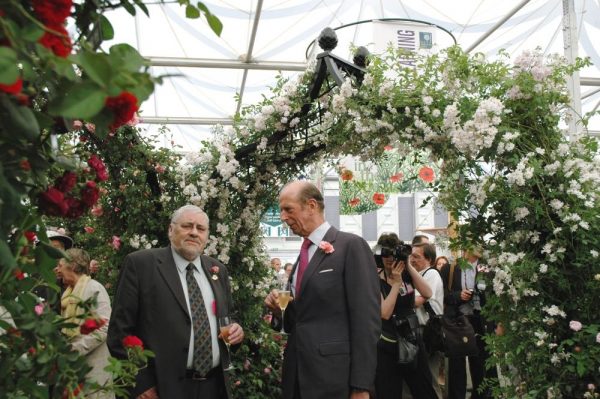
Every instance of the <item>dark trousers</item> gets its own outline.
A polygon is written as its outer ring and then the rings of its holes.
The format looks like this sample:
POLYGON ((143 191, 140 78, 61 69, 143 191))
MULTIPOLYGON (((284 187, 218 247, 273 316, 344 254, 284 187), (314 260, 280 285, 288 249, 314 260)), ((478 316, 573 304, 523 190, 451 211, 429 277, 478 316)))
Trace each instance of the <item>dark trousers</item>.
POLYGON ((225 389, 223 373, 220 366, 212 376, 205 380, 197 380, 190 378, 185 378, 183 381, 183 385, 185 393, 185 397, 180 399, 226 399, 227 395, 225 389))
MULTIPOLYGON (((479 356, 469 356, 469 367, 472 383, 472 390, 471 399, 481 399, 490 397, 488 392, 479 393, 479 388, 486 375, 485 366, 485 362, 488 357, 483 339, 484 332, 483 323, 480 314, 478 313, 470 316, 467 316, 473 327, 476 335, 476 340, 479 351, 479 356)), ((450 357, 448 365, 448 399, 465 399, 466 395, 467 378, 466 371, 466 357, 450 357)))
POLYGON ((402 387, 403 381, 405 381, 414 399, 438 399, 432 385, 432 378, 428 363, 427 355, 422 343, 419 346, 419 351, 417 357, 417 361, 415 366, 405 366, 397 363, 397 353, 390 350, 386 350, 386 344, 379 341, 378 348, 378 356, 375 385, 376 399, 400 399, 402 396, 402 387))

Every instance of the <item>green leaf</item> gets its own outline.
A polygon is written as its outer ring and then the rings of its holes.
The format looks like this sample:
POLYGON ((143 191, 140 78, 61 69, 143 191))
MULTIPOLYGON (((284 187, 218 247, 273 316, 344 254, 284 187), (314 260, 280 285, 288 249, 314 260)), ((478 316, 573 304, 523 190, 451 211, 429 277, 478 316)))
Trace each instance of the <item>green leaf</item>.
POLYGON ((63 77, 71 81, 75 81, 78 77, 74 70, 72 62, 68 59, 59 57, 55 57, 52 61, 52 68, 58 75, 63 77))
POLYGON ((16 82, 19 76, 19 70, 17 66, 17 56, 15 51, 8 47, 4 46, 0 46, 0 84, 4 84, 8 85, 12 84, 16 82))
MULTIPOLYGON (((43 241, 38 242, 38 247, 47 255, 51 258, 54 259, 60 259, 65 257, 66 255, 63 251, 43 241)), ((36 251, 37 253, 37 249, 36 247, 36 251)))
POLYGON ((111 67, 104 54, 98 53, 93 53, 86 51, 74 55, 71 57, 77 64, 81 66, 84 72, 88 76, 101 87, 106 87, 107 83, 111 77, 111 67))
POLYGON ((65 94, 62 98, 55 102, 50 104, 49 111, 51 114, 76 119, 88 119, 96 115, 103 109, 107 95, 102 89, 92 82, 86 82, 75 86, 65 94))
POLYGON ((12 269, 17 267, 17 263, 8 245, 5 241, 0 241, 0 264, 1 264, 5 267, 12 269))
POLYGON ((3 126, 6 131, 10 132, 13 137, 18 139, 23 138, 29 141, 33 141, 39 136, 40 132, 39 126, 34 114, 30 108, 24 106, 20 106, 15 103, 7 96, 1 93, 0 98, 0 120, 2 120, 3 126))
POLYGON ((146 64, 146 60, 139 54, 135 48, 127 44, 118 44, 110 48, 110 61, 113 67, 116 68, 133 72, 138 72, 142 66, 146 64))
POLYGON ((21 31, 21 37, 25 40, 31 42, 36 42, 43 36, 44 32, 44 30, 37 25, 35 24, 27 24, 21 31))
POLYGON ((200 17, 200 12, 197 8, 192 5, 187 5, 186 8, 186 18, 192 19, 196 19, 200 17))
POLYGON ((215 16, 212 14, 206 14, 206 17, 209 25, 215 34, 218 36, 222 33, 223 25, 219 19, 215 16))
POLYGON ((103 40, 110 40, 114 38, 114 30, 111 23, 110 22, 104 15, 100 15, 99 21, 101 29, 102 37, 103 40))

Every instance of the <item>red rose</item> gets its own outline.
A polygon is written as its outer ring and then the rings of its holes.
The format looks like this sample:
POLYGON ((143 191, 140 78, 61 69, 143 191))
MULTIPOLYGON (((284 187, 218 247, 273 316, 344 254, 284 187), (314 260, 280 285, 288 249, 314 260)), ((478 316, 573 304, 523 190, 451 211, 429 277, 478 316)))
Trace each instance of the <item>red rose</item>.
POLYGON ((76 198, 70 197, 65 198, 65 203, 67 204, 68 208, 67 212, 65 216, 75 219, 83 215, 87 207, 82 201, 76 198))
POLYGON ((96 154, 92 155, 88 161, 88 165, 93 168, 96 172, 97 179, 100 181, 104 181, 108 180, 108 175, 106 169, 106 167, 102 160, 96 155, 94 155, 96 154))
POLYGON ((78 398, 81 393, 82 393, 83 389, 83 384, 79 384, 72 390, 69 388, 65 388, 63 392, 62 399, 71 399, 78 398))
POLYGON ((27 275, 18 268, 13 271, 13 274, 17 280, 23 280, 26 276, 27 275))
POLYGON ((342 172, 341 177, 341 179, 344 181, 349 181, 353 179, 353 172, 350 170, 346 169, 342 172))
POLYGON ((360 203, 360 199, 358 198, 354 198, 350 200, 348 201, 350 202, 348 202, 351 207, 355 207, 356 206, 360 203))
POLYGON ((391 176, 390 176, 389 180, 393 183, 396 183, 402 180, 404 175, 403 174, 402 172, 399 172, 395 174, 391 176))
POLYGON ((428 183, 431 183, 435 178, 434 172, 432 168, 425 166, 419 170, 419 178, 428 183))
POLYGON ((95 205, 99 198, 99 191, 97 187, 96 188, 96 183, 92 181, 88 181, 85 188, 82 189, 81 193, 82 197, 82 201, 89 207, 95 205))
POLYGON ((0 84, 0 91, 10 94, 16 94, 20 93, 22 89, 23 83, 22 79, 20 77, 12 84, 7 85, 3 84, 0 84))
POLYGON ((47 24, 53 24, 55 25, 62 24, 71 13, 72 0, 33 0, 32 4, 34 12, 41 21, 47 24))
POLYGON ((123 92, 115 97, 108 97, 105 103, 107 108, 113 112, 113 122, 110 126, 110 130, 114 130, 125 124, 132 119, 136 111, 138 110, 137 99, 134 95, 128 92, 123 92))
POLYGON ((378 205, 384 205, 386 200, 385 198, 385 194, 381 193, 375 193, 372 198, 374 203, 378 205))
POLYGON ((24 235, 28 241, 29 242, 34 242, 37 238, 36 233, 32 231, 26 231, 25 230, 24 235))
POLYGON ((31 166, 30 162, 26 159, 24 159, 19 162, 19 164, 20 168, 24 171, 29 171, 31 170, 31 166))
POLYGON ((56 184, 55 187, 64 193, 67 193, 72 190, 75 185, 77 181, 77 174, 71 171, 66 171, 60 179, 56 184))
POLYGON ((63 192, 54 187, 49 187, 44 193, 40 194, 39 201, 39 205, 41 210, 46 214, 50 216, 66 216, 70 206, 66 203, 63 192))
POLYGON ((131 348, 138 347, 143 350, 144 349, 143 342, 136 336, 130 335, 123 338, 122 343, 125 348, 131 348))
POLYGON ((45 47, 49 49, 56 55, 65 59, 71 52, 72 45, 71 40, 64 26, 58 24, 56 25, 47 25, 46 28, 47 28, 60 33, 60 35, 57 35, 48 31, 45 31, 44 35, 39 39, 39 43, 45 47))
POLYGON ((102 319, 98 319, 88 318, 81 324, 80 329, 80 333, 83 335, 87 335, 103 326, 105 323, 106 325, 106 320, 102 319))

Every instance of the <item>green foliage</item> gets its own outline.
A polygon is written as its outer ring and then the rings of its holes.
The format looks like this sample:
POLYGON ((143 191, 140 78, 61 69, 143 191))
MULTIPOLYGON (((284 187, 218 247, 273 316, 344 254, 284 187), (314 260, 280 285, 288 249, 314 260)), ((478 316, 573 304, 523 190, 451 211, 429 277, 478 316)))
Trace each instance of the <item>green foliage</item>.
MULTIPOLYGON (((58 15, 60 7, 50 9, 58 14, 45 17, 57 19, 53 28, 46 27, 30 1, 8 0, 2 2, 0 22, 0 127, 0 236, 0 339, 0 398, 47 398, 53 385, 53 397, 79 392, 88 370, 84 358, 72 350, 70 344, 60 330, 68 324, 49 307, 58 301, 59 288, 52 270, 61 254, 49 245, 45 232, 47 224, 80 226, 83 232, 84 221, 92 217, 86 214, 81 222, 76 222, 84 197, 72 197, 88 188, 85 207, 96 201, 96 189, 106 192, 101 203, 111 211, 99 226, 97 236, 81 242, 87 250, 93 244, 92 254, 117 268, 123 254, 111 249, 112 235, 123 235, 127 239, 136 232, 143 232, 166 242, 164 226, 147 222, 148 214, 162 218, 179 198, 173 166, 179 158, 167 152, 154 150, 138 138, 136 129, 129 127, 117 131, 114 123, 123 124, 124 115, 117 115, 123 107, 107 108, 107 100, 128 92, 135 96, 137 104, 130 104, 128 111, 149 97, 159 79, 148 75, 148 62, 131 46, 123 44, 112 46, 107 53, 99 49, 102 41, 114 37, 113 27, 103 13, 117 6, 108 0, 78 2, 64 15, 58 15), (46 203, 43 207, 39 195, 73 170, 80 179, 91 177, 91 165, 84 165, 92 153, 116 164, 109 167, 112 180, 108 185, 100 177, 84 182, 74 181, 75 188, 64 188, 65 193, 53 193, 51 199, 61 206, 67 202, 61 196, 69 194, 71 218, 42 218, 42 213, 54 213, 46 203), (79 134, 70 133, 75 118, 80 126, 87 125, 87 144, 70 141, 79 134), (74 38, 60 32, 69 13, 78 30, 74 38), (137 200, 147 197, 147 208, 137 209, 124 199, 129 193, 137 200), (124 172, 129 166, 139 167, 137 179, 124 172), (173 193, 168 201, 160 197, 161 189, 173 193), (164 164, 165 173, 154 170, 159 161, 164 164), (114 215, 117 204, 125 208, 121 215, 114 215), (135 184, 130 193, 119 188, 135 184), (127 159, 132 156, 138 157, 139 165, 127 159), (35 233, 40 242, 35 245, 35 233)), ((125 361, 110 360, 115 384, 99 387, 88 383, 86 389, 120 392, 133 384, 135 375, 152 354, 148 351, 140 351, 125 361)), ((139 9, 148 14, 147 6, 140 0, 123 0, 118 4, 133 14, 139 9)), ((116 276, 109 267, 104 267, 99 278, 109 286, 116 276)), ((202 14, 210 14, 211 26, 220 29, 218 19, 204 8, 202 14)), ((125 244, 121 250, 132 250, 125 244)))

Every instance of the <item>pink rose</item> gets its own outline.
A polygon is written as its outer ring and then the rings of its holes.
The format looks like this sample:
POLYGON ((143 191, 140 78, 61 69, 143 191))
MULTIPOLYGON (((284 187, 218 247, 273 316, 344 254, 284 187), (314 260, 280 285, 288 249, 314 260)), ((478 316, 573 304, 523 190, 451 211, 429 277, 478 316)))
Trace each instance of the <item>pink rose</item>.
POLYGON ((99 263, 97 260, 93 259, 90 261, 89 268, 89 272, 92 273, 96 273, 99 269, 100 264, 99 263))
POLYGON ((90 123, 86 123, 85 126, 87 130, 91 133, 95 133, 95 124, 90 123))
POLYGON ((570 329, 571 329, 576 332, 581 330, 583 326, 581 325, 583 324, 578 321, 572 320, 569 324, 570 329))
POLYGON ((44 308, 44 304, 40 303, 36 305, 35 304, 34 311, 39 317, 43 312, 44 308))
POLYGON ((158 163, 157 164, 155 167, 155 171, 158 173, 164 173, 165 171, 166 170, 164 166, 163 166, 158 163))
POLYGON ((330 243, 326 241, 321 241, 319 245, 319 248, 324 252, 327 254, 330 254, 334 252, 335 250, 331 243, 330 243))
POLYGON ((85 226, 84 229, 86 233, 90 234, 94 233, 95 229, 94 228, 89 226, 85 226))
POLYGON ((267 367, 265 368, 263 369, 265 370, 263 370, 265 374, 270 374, 271 372, 271 368, 267 367))
POLYGON ((599 332, 596 336, 596 342, 600 344, 600 334, 599 332))
POLYGON ((236 380, 234 384, 236 386, 237 386, 241 385, 241 381, 240 380, 236 380))
POLYGON ((248 371, 250 369, 251 365, 250 361, 249 359, 245 359, 244 364, 243 362, 243 366, 244 370, 248 371))
POLYGON ((119 236, 114 235, 113 234, 111 243, 112 247, 116 250, 119 250, 121 245, 121 240, 119 236))
POLYGON ((92 215, 97 217, 102 216, 103 212, 103 209, 101 205, 96 205, 98 206, 94 206, 91 210, 92 215))
POLYGON ((80 130, 83 126, 83 122, 79 120, 74 120, 72 124, 72 130, 80 130))

